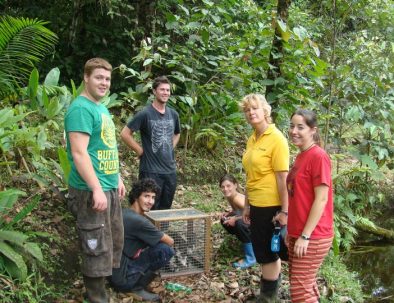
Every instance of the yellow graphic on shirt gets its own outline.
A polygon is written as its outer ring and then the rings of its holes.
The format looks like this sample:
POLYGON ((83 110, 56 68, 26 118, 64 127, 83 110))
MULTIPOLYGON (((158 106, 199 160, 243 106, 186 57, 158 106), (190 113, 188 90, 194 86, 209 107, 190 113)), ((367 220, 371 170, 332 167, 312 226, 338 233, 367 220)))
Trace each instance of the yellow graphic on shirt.
POLYGON ((101 138, 104 144, 111 148, 107 150, 97 150, 97 156, 99 163, 99 167, 100 171, 102 171, 106 174, 114 174, 118 173, 119 169, 118 150, 117 152, 116 146, 115 127, 113 122, 111 118, 107 115, 101 114, 102 121, 101 132, 101 138))
POLYGON ((113 122, 111 118, 105 114, 101 114, 102 118, 101 137, 103 141, 108 147, 113 148, 116 146, 115 127, 113 122))
POLYGON ((119 165, 118 154, 117 150, 98 150, 97 153, 97 157, 99 161, 99 167, 100 171, 102 171, 106 174, 113 174, 118 173, 119 169, 119 165))

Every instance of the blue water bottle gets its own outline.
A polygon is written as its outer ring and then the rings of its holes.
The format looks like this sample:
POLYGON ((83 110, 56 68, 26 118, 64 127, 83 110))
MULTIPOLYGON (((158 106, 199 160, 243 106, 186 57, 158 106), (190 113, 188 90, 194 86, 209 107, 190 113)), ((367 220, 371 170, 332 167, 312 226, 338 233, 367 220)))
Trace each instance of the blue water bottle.
POLYGON ((275 227, 273 235, 271 241, 271 251, 274 252, 279 252, 280 250, 280 239, 281 227, 279 222, 277 220, 275 223, 275 227))

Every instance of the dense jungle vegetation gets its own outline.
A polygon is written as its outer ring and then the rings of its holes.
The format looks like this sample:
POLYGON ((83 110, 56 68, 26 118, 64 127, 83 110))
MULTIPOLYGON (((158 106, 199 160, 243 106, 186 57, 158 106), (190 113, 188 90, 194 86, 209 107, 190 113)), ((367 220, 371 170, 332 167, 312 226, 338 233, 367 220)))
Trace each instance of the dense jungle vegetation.
MULTIPOLYGON (((338 278, 340 272, 352 280, 354 276, 343 268, 338 253, 352 249, 359 230, 367 230, 393 242, 394 232, 388 229, 379 230, 378 215, 393 208, 394 100, 394 2, 389 0, 268 0, 146 0, 136 1, 106 0, 60 0, 49 3, 42 0, 2 0, 0 4, 0 266, 0 302, 65 302, 78 302, 72 288, 78 288, 76 266, 78 260, 73 242, 72 218, 65 209, 63 201, 69 169, 64 148, 63 119, 66 109, 81 90, 82 69, 85 61, 94 56, 104 57, 114 65, 111 94, 102 100, 114 115, 115 123, 120 131, 130 116, 150 100, 151 80, 158 75, 167 75, 173 83, 171 104, 180 114, 182 133, 177 153, 179 178, 182 188, 177 194, 178 206, 190 205, 215 215, 224 207, 217 190, 217 179, 226 170, 243 179, 241 157, 249 130, 238 107, 239 100, 249 92, 265 93, 273 108, 276 125, 286 133, 291 113, 298 107, 313 109, 318 113, 323 141, 333 160, 335 189, 335 238, 332 255, 322 273, 325 287, 324 302, 360 302, 364 299, 357 289, 351 292, 345 278, 338 278), (196 196, 186 196, 185 191, 193 192, 196 196)), ((120 143, 122 171, 127 187, 136 177, 137 159, 120 143)), ((229 268, 224 262, 229 239, 222 239, 213 268, 222 277, 229 268)), ((223 287, 207 298, 206 302, 222 301, 229 296, 241 302, 244 297, 223 287)), ((245 290, 251 276, 242 276, 245 290)), ((212 226, 219 235, 219 227, 212 226)))

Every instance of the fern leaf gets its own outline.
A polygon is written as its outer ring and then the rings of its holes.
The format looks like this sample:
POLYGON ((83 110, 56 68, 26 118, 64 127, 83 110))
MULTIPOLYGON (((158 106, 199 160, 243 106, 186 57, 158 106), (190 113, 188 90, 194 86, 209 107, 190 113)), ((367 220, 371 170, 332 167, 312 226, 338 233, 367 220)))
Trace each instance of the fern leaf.
POLYGON ((35 19, 24 18, 22 17, 18 18, 9 16, 4 16, 0 18, 0 66, 1 76, 0 89, 6 89, 14 85, 11 83, 16 83, 20 84, 29 77, 30 73, 34 66, 34 63, 38 62, 53 49, 53 47, 57 40, 57 35, 45 27, 46 22, 35 19))

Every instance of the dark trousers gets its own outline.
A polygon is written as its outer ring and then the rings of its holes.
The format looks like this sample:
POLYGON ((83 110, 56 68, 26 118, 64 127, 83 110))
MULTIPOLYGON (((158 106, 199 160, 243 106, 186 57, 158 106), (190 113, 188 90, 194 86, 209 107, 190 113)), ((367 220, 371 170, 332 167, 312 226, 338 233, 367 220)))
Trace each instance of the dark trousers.
POLYGON ((121 268, 112 270, 114 271, 110 281, 116 291, 129 291, 135 288, 140 278, 146 273, 150 271, 152 272, 160 269, 167 265, 175 253, 173 248, 161 242, 160 242, 154 246, 145 248, 141 253, 137 259, 130 259, 124 255, 122 257, 122 263, 121 268), (125 268, 122 268, 123 264, 125 268))
POLYGON ((251 242, 249 225, 243 222, 242 218, 237 220, 236 221, 234 226, 225 225, 222 219, 221 223, 224 229, 231 234, 235 235, 242 243, 249 243, 251 242))
POLYGON ((266 264, 270 263, 275 262, 280 258, 283 260, 288 260, 287 248, 281 236, 280 251, 277 253, 271 251, 271 241, 274 231, 275 226, 272 220, 275 215, 281 208, 280 206, 266 207, 258 207, 251 205, 250 208, 250 217, 251 223, 250 227, 251 233, 251 238, 254 252, 256 259, 259 264, 266 264))
POLYGON ((161 174, 145 172, 140 171, 139 176, 140 180, 144 178, 150 178, 154 179, 160 188, 161 191, 159 196, 156 197, 155 203, 151 210, 170 209, 172 204, 175 193, 177 181, 176 178, 176 173, 165 174, 161 174))
POLYGON ((98 212, 92 209, 93 202, 92 197, 92 192, 80 190, 69 187, 68 208, 76 218, 77 222, 77 229, 79 236, 82 254, 81 270, 83 275, 90 277, 103 277, 111 275, 112 269, 120 266, 124 237, 124 231, 121 206, 117 189, 105 192, 108 203, 107 210, 98 212))

